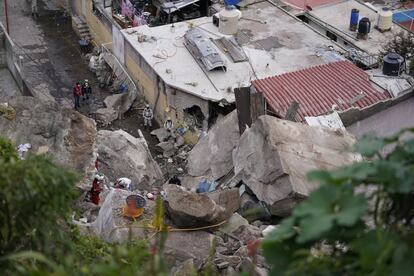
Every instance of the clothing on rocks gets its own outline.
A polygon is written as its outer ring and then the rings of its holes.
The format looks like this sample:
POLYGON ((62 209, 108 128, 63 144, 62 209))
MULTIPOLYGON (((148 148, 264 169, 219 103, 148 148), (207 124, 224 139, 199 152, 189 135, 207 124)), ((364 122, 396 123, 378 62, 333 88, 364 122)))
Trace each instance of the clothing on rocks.
POLYGON ((124 177, 120 178, 118 178, 115 184, 115 188, 126 189, 130 191, 134 190, 133 189, 132 180, 128 178, 124 177))
POLYGON ((24 160, 25 158, 25 153, 31 148, 31 144, 27 143, 25 144, 20 144, 18 147, 18 154, 20 159, 24 160))

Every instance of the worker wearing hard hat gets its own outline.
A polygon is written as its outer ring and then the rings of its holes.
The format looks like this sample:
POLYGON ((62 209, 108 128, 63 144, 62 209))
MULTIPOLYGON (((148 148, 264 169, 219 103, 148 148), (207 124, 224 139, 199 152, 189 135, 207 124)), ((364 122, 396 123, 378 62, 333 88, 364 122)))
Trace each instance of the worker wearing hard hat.
POLYGON ((173 123, 171 117, 167 117, 167 119, 164 124, 164 127, 167 131, 172 132, 173 128, 173 123))
POLYGON ((150 104, 146 104, 146 105, 143 111, 144 124, 144 128, 150 127, 151 128, 152 126, 153 112, 149 105, 150 104))

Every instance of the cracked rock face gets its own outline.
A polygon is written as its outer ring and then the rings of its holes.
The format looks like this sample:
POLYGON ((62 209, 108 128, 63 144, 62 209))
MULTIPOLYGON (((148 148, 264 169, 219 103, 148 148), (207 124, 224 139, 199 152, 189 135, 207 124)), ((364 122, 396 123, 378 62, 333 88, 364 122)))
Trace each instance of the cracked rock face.
POLYGON ((103 130, 99 130, 97 138, 97 147, 99 155, 100 165, 100 170, 114 181, 116 179, 122 177, 126 177, 131 179, 135 188, 142 190, 149 190, 154 182, 162 180, 163 175, 158 165, 153 159, 149 150, 146 145, 145 141, 135 137, 122 130, 113 131, 103 130))
POLYGON ((232 154, 237 145, 240 138, 237 115, 237 111, 233 111, 221 120, 209 131, 207 136, 200 141, 190 152, 188 158, 188 171, 190 175, 195 177, 208 175, 212 175, 214 179, 218 179, 230 172, 233 168, 232 154))
POLYGON ((348 151, 356 140, 353 136, 345 132, 308 126, 303 124, 282 120, 269 116, 261 116, 251 127, 243 133, 233 157, 235 175, 240 177, 245 184, 249 187, 259 200, 269 205, 271 213, 278 216, 288 216, 295 204, 309 195, 311 191, 317 187, 315 183, 309 182, 306 177, 307 173, 313 170, 332 169, 357 161, 359 156, 348 151))
POLYGON ((74 170, 79 173, 84 173, 93 167, 94 159, 94 147, 96 136, 96 125, 94 121, 87 117, 77 112, 70 109, 60 107, 57 103, 50 101, 43 101, 33 97, 22 97, 11 98, 8 103, 16 110, 16 117, 12 120, 8 120, 0 115, 0 135, 9 138, 16 146, 23 143, 30 143, 33 147, 29 150, 29 154, 46 154, 52 157, 59 163, 74 170))

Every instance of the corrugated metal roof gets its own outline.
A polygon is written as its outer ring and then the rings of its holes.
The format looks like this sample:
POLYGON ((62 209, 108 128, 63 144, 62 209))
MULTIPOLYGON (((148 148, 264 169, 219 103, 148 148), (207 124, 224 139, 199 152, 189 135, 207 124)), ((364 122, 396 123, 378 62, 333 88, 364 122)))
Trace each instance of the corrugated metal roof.
POLYGON ((341 61, 317 66, 276 76, 253 81, 252 83, 256 90, 263 93, 268 105, 281 117, 285 117, 287 110, 294 100, 299 103, 299 108, 296 115, 296 121, 304 121, 304 116, 316 116, 324 114, 332 110, 333 105, 337 106, 336 110, 341 111, 345 110, 351 107, 363 108, 374 104, 380 101, 391 98, 388 91, 378 88, 374 88, 372 83, 369 78, 369 75, 349 61, 341 61))

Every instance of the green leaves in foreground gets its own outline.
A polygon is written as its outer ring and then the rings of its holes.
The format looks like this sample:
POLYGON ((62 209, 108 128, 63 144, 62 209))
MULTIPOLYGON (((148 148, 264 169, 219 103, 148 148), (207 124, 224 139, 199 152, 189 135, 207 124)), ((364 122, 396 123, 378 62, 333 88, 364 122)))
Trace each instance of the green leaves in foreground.
POLYGON ((272 269, 272 275, 399 275, 414 275, 414 204, 414 140, 404 132, 414 133, 414 129, 409 129, 390 138, 365 137, 355 146, 355 150, 362 154, 368 160, 346 166, 333 171, 315 171, 308 175, 310 181, 320 182, 321 187, 310 194, 308 198, 295 208, 291 216, 283 221, 276 230, 267 237, 263 243, 264 254, 272 269))

